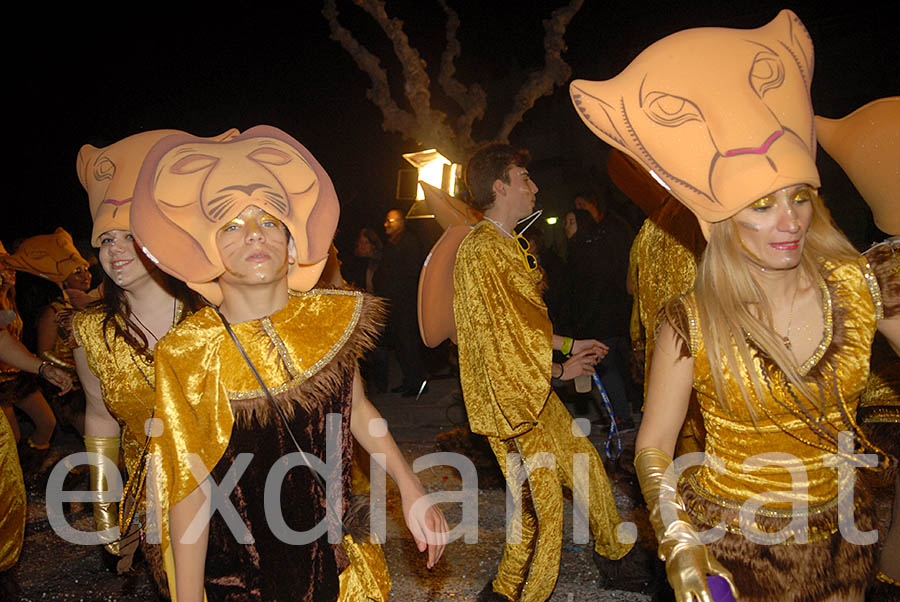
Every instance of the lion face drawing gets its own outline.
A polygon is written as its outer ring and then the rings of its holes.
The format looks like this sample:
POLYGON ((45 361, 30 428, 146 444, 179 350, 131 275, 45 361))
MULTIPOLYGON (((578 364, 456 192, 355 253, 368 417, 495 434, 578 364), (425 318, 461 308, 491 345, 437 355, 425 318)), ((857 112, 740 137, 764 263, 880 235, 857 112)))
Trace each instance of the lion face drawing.
POLYGON ((327 256, 339 216, 337 196, 329 176, 309 151, 286 133, 270 126, 257 126, 227 141, 218 142, 186 135, 169 136, 155 145, 146 158, 135 188, 132 212, 133 231, 138 241, 163 270, 183 280, 215 304, 221 294, 215 281, 225 270, 216 246, 216 232, 250 205, 255 205, 282 221, 290 232, 296 252, 296 263, 288 272, 288 285, 295 290, 307 290, 316 283, 327 256))
POLYGON ((647 48, 619 75, 606 81, 575 80, 570 87, 571 98, 582 120, 600 138, 631 156, 703 220, 713 222, 728 218, 747 204, 778 189, 799 183, 820 186, 815 163, 816 140, 809 92, 813 67, 813 45, 805 28, 793 11, 783 10, 771 23, 754 30, 715 28, 689 29, 666 37, 647 48))

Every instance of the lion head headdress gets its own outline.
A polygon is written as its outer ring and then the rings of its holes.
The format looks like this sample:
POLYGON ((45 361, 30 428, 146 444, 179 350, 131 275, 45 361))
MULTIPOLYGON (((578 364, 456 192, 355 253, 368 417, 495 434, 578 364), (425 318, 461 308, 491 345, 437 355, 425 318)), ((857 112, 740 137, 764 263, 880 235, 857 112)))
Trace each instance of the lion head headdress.
POLYGON ((89 265, 75 247, 72 237, 65 229, 59 227, 51 234, 32 236, 21 243, 13 254, 4 256, 2 261, 7 265, 17 270, 29 273, 51 281, 62 287, 62 283, 77 269, 87 269, 89 265))
POLYGON ((768 24, 757 29, 699 28, 677 32, 649 46, 618 75, 607 81, 576 80, 570 84, 571 99, 584 123, 601 139, 635 159, 652 176, 695 213, 702 225, 727 219, 752 202, 786 186, 806 184, 818 189, 820 182, 815 163, 816 139, 810 93, 814 57, 811 38, 796 14, 785 9, 768 24))
MULTIPOLYGON (((76 166, 79 179, 88 194, 93 225, 91 243, 94 247, 100 247, 100 235, 111 230, 130 230, 130 211, 134 189, 143 160, 156 142, 170 135, 186 133, 178 130, 153 130, 131 135, 101 149, 86 143, 79 151, 76 166)), ((225 140, 239 134, 238 130, 230 129, 211 140, 225 140)))
POLYGON ((222 302, 222 292, 216 280, 225 270, 217 248, 216 232, 250 205, 255 205, 282 221, 289 230, 296 253, 296 261, 288 271, 288 287, 302 292, 314 286, 325 264, 339 217, 339 205, 334 187, 328 175, 309 150, 285 132, 271 126, 256 126, 226 141, 209 140, 185 134, 167 136, 155 144, 144 161, 136 184, 131 212, 132 231, 147 255, 165 271, 185 282, 215 305, 222 302))

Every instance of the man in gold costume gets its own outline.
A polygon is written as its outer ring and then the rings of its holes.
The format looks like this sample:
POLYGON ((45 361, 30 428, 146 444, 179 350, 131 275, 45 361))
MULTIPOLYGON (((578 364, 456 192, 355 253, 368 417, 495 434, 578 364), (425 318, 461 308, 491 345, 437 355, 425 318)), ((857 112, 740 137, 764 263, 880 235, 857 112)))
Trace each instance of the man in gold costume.
POLYGON ((160 461, 153 489, 158 494, 163 548, 174 553, 174 571, 167 576, 170 589, 179 602, 213 600, 329 601, 386 600, 391 583, 380 548, 348 534, 332 542, 319 528, 348 527, 352 439, 379 458, 399 487, 406 521, 430 569, 441 556, 448 529, 440 509, 416 503, 426 494, 363 389, 356 361, 373 342, 384 313, 378 300, 357 291, 312 289, 326 262, 338 216, 337 196, 328 175, 307 148, 279 129, 259 125, 223 143, 180 134, 159 141, 145 159, 135 191, 131 217, 135 238, 165 272, 178 276, 212 304, 193 314, 159 341, 155 351, 157 428, 151 450, 160 461), (327 484, 318 480, 311 469, 317 458, 326 464, 327 484), (189 527, 197 516, 211 516, 198 530, 189 527))
POLYGON ((551 377, 567 379, 593 372, 593 366, 607 350, 595 340, 574 341, 554 335, 541 294, 542 274, 524 239, 513 230, 517 222, 532 212, 537 188, 526 171, 527 152, 496 143, 477 151, 468 164, 466 178, 472 207, 484 212, 484 220, 477 224, 461 243, 455 261, 453 306, 459 345, 460 376, 471 430, 486 436, 513 493, 521 499, 521 517, 510 527, 522 535, 519 543, 507 543, 495 580, 482 592, 481 600, 545 601, 552 594, 558 574, 562 540, 563 505, 562 486, 588 492, 589 508, 582 510, 589 519, 595 553, 612 560, 621 558, 633 547, 618 540, 617 528, 620 523, 610 485, 596 450, 586 437, 574 436, 571 417, 550 387, 551 377), (573 476, 573 460, 578 453, 589 459, 589 472, 573 476), (573 355, 562 365, 551 363, 554 348, 573 355), (525 459, 520 465, 512 454, 525 459))

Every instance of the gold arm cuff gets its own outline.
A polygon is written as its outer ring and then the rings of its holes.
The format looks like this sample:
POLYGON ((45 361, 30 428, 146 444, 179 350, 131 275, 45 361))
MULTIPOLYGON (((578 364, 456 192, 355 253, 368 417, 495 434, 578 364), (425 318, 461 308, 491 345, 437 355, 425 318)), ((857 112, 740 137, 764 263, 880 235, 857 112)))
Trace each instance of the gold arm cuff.
MULTIPOLYGON (((98 453, 100 466, 90 465, 90 487, 93 492, 109 491, 109 485, 104 477, 107 470, 118 470, 118 464, 120 449, 120 440, 118 436, 105 437, 85 436, 84 439, 86 451, 98 453)), ((117 502, 93 502, 93 513, 96 530, 103 531, 118 525, 117 518, 117 502)), ((103 546, 112 554, 119 555, 118 540, 103 546)))
POLYGON ((75 371, 75 366, 66 362, 59 358, 49 351, 45 351, 40 353, 40 358, 45 361, 49 362, 55 366, 68 371, 75 371))

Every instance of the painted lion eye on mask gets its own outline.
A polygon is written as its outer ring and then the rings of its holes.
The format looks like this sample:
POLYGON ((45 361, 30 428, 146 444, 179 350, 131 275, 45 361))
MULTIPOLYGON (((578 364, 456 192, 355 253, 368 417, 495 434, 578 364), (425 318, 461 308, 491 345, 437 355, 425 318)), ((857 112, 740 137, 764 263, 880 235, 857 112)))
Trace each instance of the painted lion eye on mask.
POLYGON ((645 99, 645 111, 649 118, 660 125, 667 127, 676 127, 690 121, 702 121, 700 111, 690 100, 661 92, 650 92, 645 99))
POLYGON ((752 65, 750 72, 750 81, 754 89, 761 98, 770 90, 780 87, 784 81, 785 77, 784 67, 778 56, 769 51, 764 51, 757 54, 752 65))
POLYGON ((97 162, 93 170, 93 177, 98 181, 111 180, 115 177, 116 165, 108 158, 104 157, 97 162))

